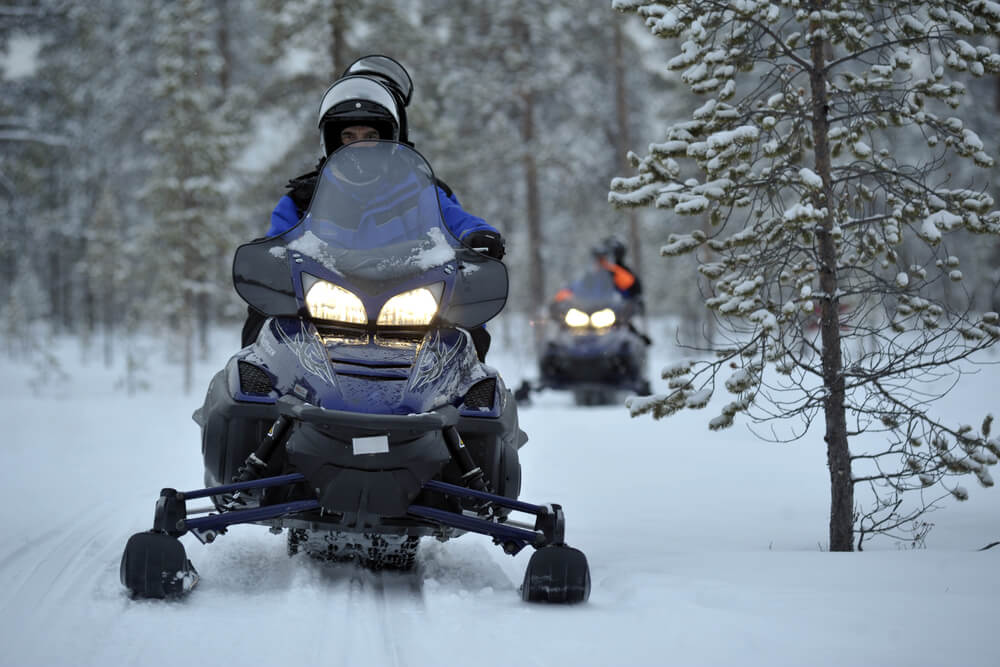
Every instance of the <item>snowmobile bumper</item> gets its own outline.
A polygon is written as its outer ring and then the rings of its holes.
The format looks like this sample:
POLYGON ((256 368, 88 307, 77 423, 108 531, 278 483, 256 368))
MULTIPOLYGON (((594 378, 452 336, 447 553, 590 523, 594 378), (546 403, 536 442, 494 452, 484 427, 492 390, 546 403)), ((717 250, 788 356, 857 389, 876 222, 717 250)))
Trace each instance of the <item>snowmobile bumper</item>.
POLYGON ((581 386, 610 387, 628 389, 638 387, 642 380, 641 374, 634 358, 625 351, 608 354, 586 355, 575 354, 563 349, 549 349, 542 357, 539 364, 543 386, 555 389, 566 389, 581 386))

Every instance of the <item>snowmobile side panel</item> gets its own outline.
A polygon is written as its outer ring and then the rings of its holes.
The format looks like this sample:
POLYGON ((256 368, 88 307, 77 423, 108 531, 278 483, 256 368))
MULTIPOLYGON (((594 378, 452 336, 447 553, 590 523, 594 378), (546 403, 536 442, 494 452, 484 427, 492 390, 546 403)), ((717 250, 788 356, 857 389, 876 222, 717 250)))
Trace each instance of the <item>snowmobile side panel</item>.
POLYGON ((473 328, 481 325, 494 317, 504 308, 508 295, 508 275, 506 266, 501 262, 471 250, 462 248, 457 250, 456 254, 460 261, 460 267, 448 307, 442 315, 444 321, 466 328, 473 328), (474 280, 465 280, 466 276, 474 278, 474 280), (488 290, 483 287, 488 286, 492 288, 488 290))
POLYGON ((236 251, 233 264, 233 281, 237 291, 244 300, 258 311, 272 315, 296 316, 300 308, 289 267, 290 258, 285 247, 285 241, 280 236, 256 241, 240 246, 236 251))
POLYGON ((250 453, 254 451, 278 416, 275 404, 237 402, 232 396, 229 387, 227 367, 216 374, 210 384, 203 407, 199 410, 202 421, 202 450, 205 467, 206 486, 213 486, 231 481, 250 453))

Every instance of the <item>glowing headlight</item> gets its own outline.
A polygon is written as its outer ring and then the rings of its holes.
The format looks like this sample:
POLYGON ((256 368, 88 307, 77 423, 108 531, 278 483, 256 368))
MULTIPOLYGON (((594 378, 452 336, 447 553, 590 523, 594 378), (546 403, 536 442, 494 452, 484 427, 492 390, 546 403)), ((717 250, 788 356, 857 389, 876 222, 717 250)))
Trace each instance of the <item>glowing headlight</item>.
POLYGON ((586 326, 588 323, 590 318, 587 314, 575 308, 570 308, 565 317, 566 324, 571 327, 579 327, 586 326))
POLYGON ((433 292, 427 287, 423 287, 398 294, 389 299, 382 308, 377 321, 377 325, 394 326, 425 326, 429 324, 437 312, 438 302, 433 292))
POLYGON ((609 327, 614 324, 616 318, 613 310, 609 308, 605 308, 590 315, 590 323, 596 328, 604 328, 609 327))
POLYGON ((357 324, 367 324, 367 316, 363 303, 355 294, 343 288, 328 282, 319 280, 308 289, 305 299, 310 316, 316 319, 357 324))

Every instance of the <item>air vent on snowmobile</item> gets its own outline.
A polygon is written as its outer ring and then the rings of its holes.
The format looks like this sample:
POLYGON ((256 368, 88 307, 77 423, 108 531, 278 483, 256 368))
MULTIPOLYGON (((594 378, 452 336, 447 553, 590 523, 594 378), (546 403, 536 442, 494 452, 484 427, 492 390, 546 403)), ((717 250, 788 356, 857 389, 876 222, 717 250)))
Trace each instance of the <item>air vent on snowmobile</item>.
POLYGON ((266 395, 270 393, 272 389, 271 381, 267 373, 262 369, 252 364, 242 361, 238 361, 238 368, 240 383, 240 388, 243 393, 254 395, 266 395))
POLYGON ((494 401, 496 385, 496 378, 487 378, 478 382, 471 387, 464 398, 464 403, 467 408, 477 409, 480 408, 492 409, 494 401))

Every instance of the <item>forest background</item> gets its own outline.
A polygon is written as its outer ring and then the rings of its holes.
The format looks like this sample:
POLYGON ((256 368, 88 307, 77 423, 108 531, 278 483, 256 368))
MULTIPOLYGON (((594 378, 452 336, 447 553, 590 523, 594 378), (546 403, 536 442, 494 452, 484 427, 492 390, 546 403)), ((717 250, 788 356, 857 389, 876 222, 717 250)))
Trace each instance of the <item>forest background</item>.
MULTIPOLYGON (((0 334, 5 353, 48 363, 45 341, 51 335, 72 335, 110 364, 125 356, 129 390, 141 386, 148 333, 155 333, 184 371, 178 387, 191 391, 193 360, 208 356, 208 330, 218 325, 238 327, 246 310, 229 283, 232 253, 239 244, 262 235, 288 179, 312 169, 320 152, 315 114, 322 92, 359 55, 382 52, 403 62, 416 87, 409 111, 411 140, 458 195, 464 207, 499 228, 507 239, 511 321, 531 323, 553 292, 589 264, 589 248, 609 234, 618 234, 630 246, 629 262, 643 278, 649 315, 680 324, 679 340, 694 340, 698 332, 711 331, 711 312, 704 306, 707 285, 689 279, 693 259, 659 257, 677 216, 669 210, 616 210, 607 203, 610 179, 634 173, 625 156, 630 150, 640 154, 701 103, 665 64, 673 54, 634 17, 618 13, 609 2, 431 0, 257 1, 215 0, 96 0, 87 3, 41 0, 30 4, 0 4, 0 53, 4 53, 0 121, 0 334)), ((971 278, 968 290, 946 296, 976 310, 1000 310, 1000 247, 995 240, 969 239, 952 249, 971 278)), ((963 118, 995 154, 1000 91, 996 77, 969 76, 963 118)), ((527 325, 496 327, 501 340, 532 338, 527 325)), ((951 165, 943 164, 942 179, 951 177, 951 165)))

